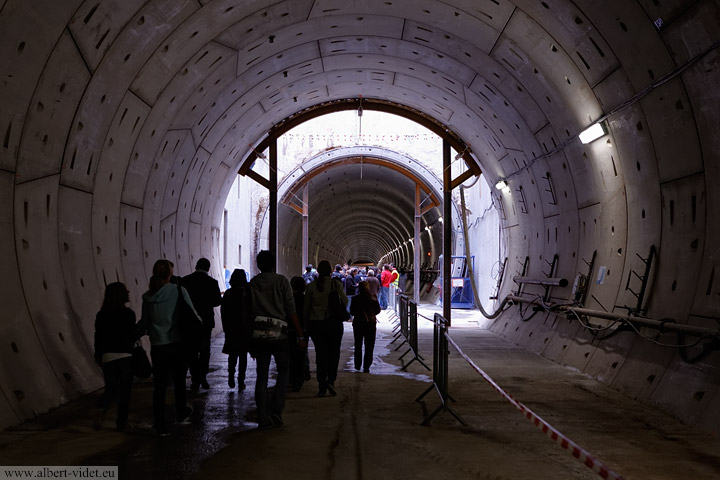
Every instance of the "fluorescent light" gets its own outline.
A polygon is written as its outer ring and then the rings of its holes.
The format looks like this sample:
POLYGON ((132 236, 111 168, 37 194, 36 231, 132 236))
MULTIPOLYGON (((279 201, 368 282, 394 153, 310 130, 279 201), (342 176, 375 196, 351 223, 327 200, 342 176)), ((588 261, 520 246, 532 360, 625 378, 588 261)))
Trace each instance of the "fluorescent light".
POLYGON ((503 180, 499 180, 495 185, 495 188, 499 190, 501 190, 507 187, 508 185, 507 181, 503 180))
POLYGON ((579 139, 583 144, 587 144, 607 134, 607 132, 603 123, 595 123, 585 130, 579 134, 579 139))

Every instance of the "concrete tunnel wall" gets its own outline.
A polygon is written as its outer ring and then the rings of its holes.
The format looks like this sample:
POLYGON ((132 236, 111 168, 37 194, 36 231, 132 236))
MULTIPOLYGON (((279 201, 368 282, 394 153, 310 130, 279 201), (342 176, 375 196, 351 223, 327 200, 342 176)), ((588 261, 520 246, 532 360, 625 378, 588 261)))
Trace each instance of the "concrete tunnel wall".
MULTIPOLYGON (((720 288, 715 278, 720 230, 718 205, 720 85, 720 3, 710 0, 575 2, 567 0, 474 1, 216 0, 86 1, 0 0, 0 104, 0 241, 3 278, 0 362, 0 426, 15 424, 101 386, 101 375, 92 360, 92 325, 105 283, 120 279, 129 286, 136 312, 153 261, 164 256, 174 261, 179 272, 189 272, 197 256, 211 255, 226 196, 242 161, 273 125, 307 107, 332 100, 362 96, 410 107, 443 123, 466 143, 491 184, 506 178, 511 189, 498 197, 510 275, 529 257, 529 275, 540 276, 557 253, 558 275, 573 279, 597 250, 596 266, 605 268, 604 283, 592 283, 587 308, 616 311, 637 301, 625 284, 640 270, 653 244, 658 252, 644 308, 649 316, 717 329, 720 288), (605 119, 609 134, 589 145, 581 145, 576 134, 598 119, 605 119)), ((544 313, 525 323, 513 307, 490 327, 529 349, 609 383, 629 395, 665 409, 688 424, 717 432, 720 428, 717 351, 692 364, 683 361, 677 348, 660 347, 626 331, 602 343, 590 338, 577 322, 544 313)), ((571 287, 553 290, 553 300, 566 301, 571 287)), ((505 277, 500 298, 517 287, 505 277)), ((680 339, 663 334, 655 338, 669 344, 680 339)))

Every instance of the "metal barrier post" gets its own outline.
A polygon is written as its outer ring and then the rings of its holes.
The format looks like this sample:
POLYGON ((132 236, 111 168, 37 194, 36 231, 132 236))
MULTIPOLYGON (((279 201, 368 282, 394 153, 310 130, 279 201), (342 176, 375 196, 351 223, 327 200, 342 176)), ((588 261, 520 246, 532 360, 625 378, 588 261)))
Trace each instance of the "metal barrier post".
POLYGON ((408 332, 408 343, 410 347, 399 359, 400 360, 406 355, 412 351, 415 357, 400 370, 405 371, 413 362, 417 361, 429 371, 432 370, 423 362, 423 358, 419 353, 418 344, 417 321, 418 316, 417 313, 417 304, 413 301, 407 300, 408 318, 409 323, 408 332))
POLYGON ((437 312, 434 319, 435 320, 434 337, 434 358, 433 385, 426 390, 416 401, 420 401, 426 394, 435 389, 440 397, 441 403, 422 423, 424 425, 429 425, 431 420, 441 411, 445 410, 452 414, 462 425, 467 426, 467 423, 452 410, 448 405, 448 399, 452 400, 448 393, 448 361, 449 351, 447 337, 447 324, 445 318, 437 312))
POLYGON ((399 332, 404 338, 403 342, 399 344, 395 351, 399 350, 401 347, 407 343, 408 333, 407 335, 408 327, 408 318, 407 297, 401 294, 399 304, 399 310, 400 328, 399 332))

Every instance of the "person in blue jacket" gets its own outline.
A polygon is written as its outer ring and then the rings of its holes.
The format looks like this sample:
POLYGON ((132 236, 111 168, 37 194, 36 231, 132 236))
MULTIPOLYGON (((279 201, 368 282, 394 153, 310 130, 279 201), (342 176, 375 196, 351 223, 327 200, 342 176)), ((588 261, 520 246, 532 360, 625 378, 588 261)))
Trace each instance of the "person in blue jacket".
MULTIPOLYGON (((173 265, 169 260, 162 259, 155 262, 148 290, 142 297, 142 324, 147 330, 150 338, 154 385, 153 396, 154 427, 160 436, 169 435, 165 419, 165 402, 167 387, 171 379, 174 387, 175 412, 177 424, 189 424, 193 409, 186 404, 186 375, 189 357, 188 347, 182 339, 178 319, 174 314, 181 294, 182 300, 192 308, 192 302, 185 288, 169 282, 173 274, 173 265)), ((202 322, 193 307, 198 322, 202 322)))

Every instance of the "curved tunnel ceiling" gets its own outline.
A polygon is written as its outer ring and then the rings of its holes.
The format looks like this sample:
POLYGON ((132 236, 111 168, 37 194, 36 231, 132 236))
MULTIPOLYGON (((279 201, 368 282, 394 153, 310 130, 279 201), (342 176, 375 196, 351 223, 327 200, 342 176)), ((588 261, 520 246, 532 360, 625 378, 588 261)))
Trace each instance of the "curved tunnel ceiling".
MULTIPOLYGON (((387 261, 409 269, 414 263, 412 248, 404 248, 392 255, 398 246, 407 244, 414 235, 414 226, 416 187, 420 189, 421 227, 421 246, 427 251, 432 244, 439 245, 442 241, 442 228, 424 229, 438 222, 442 183, 429 171, 410 158, 387 149, 375 147, 334 148, 302 163, 279 187, 280 202, 290 208, 279 210, 278 224, 281 243, 290 245, 285 256, 278 263, 281 270, 294 273, 302 268, 298 259, 302 258, 302 251, 297 249, 297 239, 302 233, 302 212, 308 212, 309 261, 315 265, 322 259, 327 259, 334 263, 367 263, 376 264, 387 261), (305 188, 307 188, 307 209, 304 208, 305 188)), ((433 265, 439 252, 421 259, 433 265)))
MULTIPOLYGON (((0 122, 0 242, 5 283, 0 295, 7 315, 0 328, 13 347, 0 350, 0 364, 23 366, 1 374, 0 425, 15 423, 102 384, 91 356, 93 320, 104 284, 117 279, 127 282, 136 306, 155 258, 173 258, 179 272, 190 272, 197 256, 212 256, 214 232, 220 227, 225 199, 241 163, 274 125, 302 110, 324 102, 361 96, 404 105, 438 120, 467 144, 491 183, 506 177, 511 187, 498 198, 507 256, 519 265, 529 258, 529 275, 544 275, 548 259, 559 253, 558 274, 572 279, 595 253, 606 274, 593 288, 590 307, 610 310, 637 303, 625 280, 642 269, 652 245, 659 251, 646 312, 683 322, 715 325, 720 309, 714 245, 720 243, 718 180, 719 136, 718 3, 713 1, 625 2, 425 0, 362 1, 330 0, 166 0, 110 2, 72 0, 0 1, 0 54, 3 59, 0 122), (600 141, 581 146, 575 135, 601 117, 610 133, 600 141)), ((620 389, 679 410, 683 403, 666 392, 691 391, 708 376, 679 367, 674 352, 639 346, 629 341, 607 376, 620 389), (659 387, 641 389, 635 375, 657 375, 659 387), (684 375, 660 374, 675 369, 684 375)), ((590 353, 575 345, 555 357, 583 369, 590 353)), ((698 413, 720 398, 713 383, 698 413)), ((515 286, 504 283, 502 294, 515 286)))

